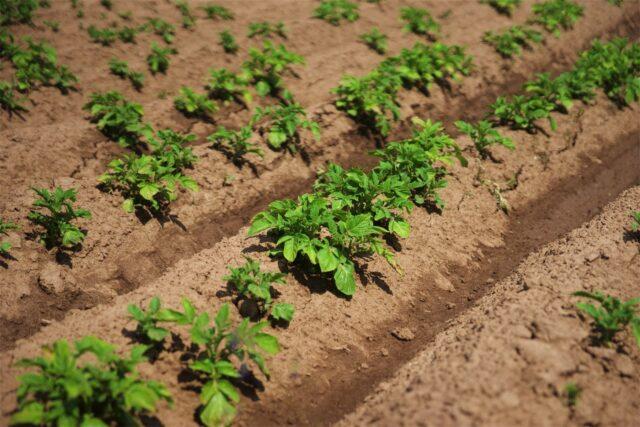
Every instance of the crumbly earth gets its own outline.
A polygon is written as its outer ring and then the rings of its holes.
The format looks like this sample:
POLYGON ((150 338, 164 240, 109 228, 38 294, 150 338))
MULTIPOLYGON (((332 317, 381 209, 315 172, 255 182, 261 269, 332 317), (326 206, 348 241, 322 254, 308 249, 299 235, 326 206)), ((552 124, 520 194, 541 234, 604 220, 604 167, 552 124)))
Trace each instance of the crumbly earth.
MULTIPOLYGON (((71 255, 71 265, 57 264, 55 256, 21 233, 11 234, 15 248, 0 275, 0 425, 15 407, 16 376, 23 371, 13 366, 20 357, 33 356, 45 343, 94 334, 125 349, 132 343, 127 332, 135 327, 125 314, 128 303, 145 304, 157 294, 167 306, 177 307, 185 295, 200 309, 213 312, 229 299, 219 295, 228 266, 242 262, 244 254, 258 258, 266 269, 290 272, 280 298, 297 306, 295 318, 289 328, 273 328, 284 350, 269 362, 272 381, 263 380, 264 389, 246 390, 239 409, 239 425, 331 424, 355 409, 374 388, 433 341, 434 337, 515 268, 530 252, 587 221, 625 189, 640 183, 640 124, 637 105, 622 110, 601 94, 590 105, 576 105, 568 115, 556 115, 559 131, 533 134, 503 130, 516 142, 517 150, 494 149, 500 164, 478 158, 469 140, 458 137, 470 166, 453 165, 443 197, 447 207, 439 214, 416 208, 410 217, 412 235, 395 246, 404 274, 400 275, 379 259, 360 259, 359 288, 352 300, 337 297, 329 283, 271 259, 265 254, 271 242, 264 238, 246 238, 246 228, 252 215, 278 197, 291 197, 309 190, 317 169, 330 161, 367 168, 374 160, 366 154, 377 142, 332 106, 330 90, 344 73, 363 74, 383 59, 356 40, 358 35, 376 25, 389 35, 392 55, 419 39, 403 32, 397 11, 409 2, 387 0, 380 6, 361 2, 361 20, 338 27, 310 18, 316 1, 265 0, 244 8, 231 1, 219 1, 236 12, 237 21, 223 22, 199 19, 193 31, 177 29, 177 51, 166 76, 152 77, 142 93, 133 92, 127 83, 107 74, 107 63, 114 54, 141 70, 153 35, 141 35, 136 46, 117 43, 109 49, 92 44, 65 2, 53 2, 53 8, 39 12, 39 19, 59 19, 62 32, 46 35, 42 26, 17 28, 19 34, 43 33, 81 79, 79 91, 65 97, 47 88, 32 93, 37 105, 23 119, 0 117, 0 217, 20 222, 24 231, 32 231, 25 218, 32 200, 28 186, 57 184, 79 187, 79 204, 94 213, 83 249, 71 255), (287 85, 322 127, 323 137, 319 142, 304 141, 309 158, 268 151, 264 162, 256 158, 257 175, 247 168, 240 170, 207 145, 205 138, 218 124, 237 126, 245 123, 250 113, 234 105, 221 109, 214 124, 181 117, 173 108, 172 99, 182 84, 200 88, 210 67, 237 67, 247 55, 246 24, 263 20, 283 20, 291 32, 286 47, 307 57, 307 66, 295 68, 300 78, 287 78, 287 85), (191 173, 202 187, 196 195, 183 194, 172 208, 175 222, 143 221, 120 210, 121 196, 101 193, 94 185, 110 159, 124 151, 105 139, 80 109, 92 91, 116 88, 145 107, 145 117, 155 125, 198 135, 194 150, 201 158, 191 173), (224 55, 216 43, 218 31, 228 27, 238 36, 243 50, 235 57, 224 55), (511 207, 508 216, 496 206, 496 187, 511 207)), ((509 62, 480 41, 484 31, 526 21, 533 1, 525 1, 511 20, 474 1, 424 2, 442 21, 442 42, 466 44, 477 68, 449 91, 435 86, 429 96, 413 92, 402 92, 403 115, 441 120, 454 136, 453 120, 481 118, 496 96, 519 91, 521 84, 536 72, 566 70, 593 38, 623 35, 638 39, 640 12, 631 1, 619 9, 603 1, 584 1, 585 15, 574 28, 509 62)), ((198 384, 178 374, 185 367, 178 351, 166 351, 154 363, 141 366, 144 376, 165 382, 174 394, 175 408, 161 408, 157 418, 167 426, 195 423, 198 384)), ((168 1, 126 2, 136 24, 156 14, 179 24, 178 12, 168 1)), ((86 1, 85 29, 91 22, 103 25, 118 18, 112 12, 102 21, 97 1, 86 1)), ((406 136, 410 128, 403 122, 392 137, 406 136)), ((190 1, 195 11, 204 2, 190 1)))
POLYGON ((356 410, 336 425, 343 426, 378 425, 382 426, 459 425, 507 426, 512 425, 590 425, 629 426, 637 424, 640 413, 640 349, 630 331, 620 333, 611 347, 598 346, 593 342, 589 318, 580 314, 575 305, 583 299, 572 295, 576 291, 600 291, 626 300, 640 295, 640 234, 629 232, 629 212, 640 207, 640 187, 634 187, 606 206, 601 214, 574 231, 533 253, 507 278, 501 281, 469 311, 456 319, 422 351, 387 381, 379 385, 356 410), (577 385, 581 391, 574 407, 568 404, 566 386, 571 383, 577 385))

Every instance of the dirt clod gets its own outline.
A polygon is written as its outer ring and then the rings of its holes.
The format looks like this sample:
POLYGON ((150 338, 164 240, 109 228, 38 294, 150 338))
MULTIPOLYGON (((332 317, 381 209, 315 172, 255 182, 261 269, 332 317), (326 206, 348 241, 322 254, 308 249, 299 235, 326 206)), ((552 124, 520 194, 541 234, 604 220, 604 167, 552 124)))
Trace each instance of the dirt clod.
POLYGON ((404 328, 395 329, 391 331, 392 336, 393 336, 399 340, 404 341, 410 341, 414 339, 415 335, 412 330, 406 327, 402 327, 404 328))

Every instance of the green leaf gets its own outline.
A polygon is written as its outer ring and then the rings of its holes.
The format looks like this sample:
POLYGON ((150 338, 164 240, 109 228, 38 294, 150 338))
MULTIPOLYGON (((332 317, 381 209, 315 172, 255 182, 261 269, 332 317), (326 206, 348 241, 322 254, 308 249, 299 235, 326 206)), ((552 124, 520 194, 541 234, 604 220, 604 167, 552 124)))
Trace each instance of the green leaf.
POLYGON ((350 263, 340 263, 337 267, 334 274, 334 278, 336 285, 337 289, 345 295, 350 296, 354 294, 356 290, 356 285, 354 275, 354 266, 350 263))
POLYGON ((135 384, 127 389, 124 394, 125 406, 131 410, 146 410, 152 413, 155 409, 155 404, 157 400, 157 395, 150 388, 143 384, 135 384))
POLYGON ((276 337, 265 333, 258 333, 255 337, 256 344, 262 349, 266 352, 271 355, 275 355, 280 351, 280 347, 278 341, 276 337))
POLYGON ((407 238, 410 234, 410 225, 405 221, 391 220, 389 224, 389 230, 397 235, 402 238, 407 238))
POLYGON ((291 322, 295 311, 293 304, 287 303, 275 303, 272 309, 271 315, 274 319, 278 320, 282 320, 287 322, 291 322))
POLYGON ((339 263, 338 258, 334 255, 331 246, 325 246, 317 252, 317 256, 319 265, 322 272, 328 272, 333 271, 337 268, 339 263))
POLYGON ((128 213, 132 213, 134 210, 134 203, 133 199, 127 199, 123 202, 122 206, 123 210, 128 213))
POLYGON ((149 184, 142 186, 140 189, 140 194, 144 199, 149 200, 153 200, 154 196, 159 192, 159 189, 157 185, 153 184, 149 184))
POLYGON ((11 424, 21 424, 40 425, 44 424, 44 408, 42 404, 36 402, 32 402, 24 406, 21 410, 14 414, 11 418, 11 424))

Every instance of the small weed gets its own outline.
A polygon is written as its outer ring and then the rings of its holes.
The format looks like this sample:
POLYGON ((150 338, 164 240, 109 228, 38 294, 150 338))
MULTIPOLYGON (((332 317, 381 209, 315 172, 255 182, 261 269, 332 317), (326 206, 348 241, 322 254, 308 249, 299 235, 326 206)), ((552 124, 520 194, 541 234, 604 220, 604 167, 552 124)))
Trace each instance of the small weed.
POLYGON ((580 302, 576 304, 579 310, 591 317, 594 322, 593 329, 596 335, 597 341, 602 344, 609 345, 617 333, 625 329, 626 325, 630 325, 638 345, 640 348, 640 317, 637 306, 640 304, 640 298, 634 298, 624 302, 615 297, 596 292, 577 291, 573 295, 590 299, 599 303, 599 308, 588 302, 580 302))

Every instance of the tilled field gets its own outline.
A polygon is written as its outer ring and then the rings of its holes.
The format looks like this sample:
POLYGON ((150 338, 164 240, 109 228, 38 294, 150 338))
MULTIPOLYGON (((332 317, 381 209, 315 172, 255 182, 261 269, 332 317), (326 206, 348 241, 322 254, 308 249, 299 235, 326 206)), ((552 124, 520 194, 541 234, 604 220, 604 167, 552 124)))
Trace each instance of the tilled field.
MULTIPOLYGON (((383 1, 379 4, 360 2, 360 20, 336 26, 312 17, 316 1, 218 2, 234 11, 236 19, 222 22, 198 17, 194 29, 177 28, 171 65, 166 75, 148 76, 141 92, 134 91, 127 82, 108 74, 108 61, 114 56, 128 61, 132 68, 142 69, 153 34, 139 33, 135 44, 116 43, 106 47, 90 42, 85 26, 119 20, 116 14, 86 0, 81 21, 67 2, 57 1, 37 12, 36 26, 12 26, 12 34, 46 38, 58 51, 59 59, 79 77, 78 90, 65 95, 50 87, 30 92, 30 111, 17 116, 0 113, 0 218, 20 224, 23 231, 9 233, 13 248, 0 273, 0 367, 3 423, 14 409, 19 357, 32 356, 47 342, 95 335, 124 349, 131 345, 135 323, 127 317, 129 303, 147 305, 152 296, 160 296, 164 305, 177 308, 185 296, 200 310, 215 312, 232 298, 222 295, 227 268, 242 263, 245 255, 259 260, 264 270, 288 272, 279 299, 294 304, 297 313, 289 326, 269 328, 281 343, 281 352, 268 361, 272 379, 244 392, 236 422, 248 425, 331 424, 352 411, 380 384, 414 356, 446 357, 446 341, 473 315, 473 322, 482 323, 482 307, 500 306, 504 298, 513 298, 514 270, 533 252, 593 218, 627 188, 640 183, 640 123, 637 102, 621 108, 600 91, 590 103, 576 102, 567 114, 551 113, 559 125, 554 132, 543 120, 539 132, 528 133, 503 127, 499 131, 513 140, 517 149, 492 148, 493 161, 479 157, 470 138, 458 134, 453 121, 482 119, 498 96, 516 93, 539 72, 559 73, 569 69, 594 40, 624 36, 635 41, 640 33, 640 8, 633 0, 616 7, 604 1, 583 1, 584 16, 569 29, 511 60, 503 59, 481 39, 485 32, 528 20, 533 2, 525 1, 509 18, 476 1, 426 2, 383 1), (378 257, 358 260, 358 291, 350 298, 341 297, 332 282, 266 253, 273 242, 264 236, 246 237, 251 218, 273 201, 310 191, 318 171, 329 162, 369 169, 378 161, 367 153, 385 142, 335 108, 332 92, 344 74, 364 75, 384 59, 358 41, 358 36, 375 25, 389 36, 389 56, 426 38, 404 32, 398 17, 404 6, 426 6, 442 26, 440 42, 464 46, 473 59, 473 72, 450 87, 434 85, 428 93, 405 90, 398 95, 403 119, 395 123, 388 142, 409 136, 412 116, 442 121, 447 132, 456 136, 469 165, 452 164, 441 197, 446 207, 440 212, 417 207, 408 217, 412 232, 408 238, 390 242, 402 275, 378 257), (265 149, 265 159, 255 158, 255 167, 238 168, 205 140, 220 124, 234 129, 248 122, 252 112, 238 104, 226 106, 213 115, 215 122, 185 117, 174 108, 173 98, 182 86, 203 87, 209 68, 238 69, 255 40, 245 37, 249 22, 281 20, 289 31, 284 44, 307 61, 285 80, 294 97, 321 126, 322 138, 305 140, 298 154, 265 149), (144 119, 156 128, 196 134, 192 149, 199 159, 189 174, 201 187, 197 193, 181 192, 166 219, 142 217, 122 211, 122 196, 101 191, 96 182, 113 158, 127 152, 101 134, 82 107, 94 91, 115 90, 144 107, 144 119), (24 233, 34 230, 26 218, 34 198, 30 186, 51 188, 55 185, 78 188, 78 205, 91 211, 93 219, 79 221, 88 232, 80 250, 61 258, 24 233), (239 53, 228 56, 217 43, 217 33, 224 28, 238 35, 239 53), (44 20, 60 21, 60 30, 53 33, 40 23, 44 20)), ((181 372, 186 364, 176 348, 139 367, 144 376, 165 382, 174 396, 174 408, 160 407, 157 417, 165 426, 197 422, 198 382, 181 372)), ((179 24, 181 16, 172 2, 140 0, 126 3, 135 26, 155 15, 179 24)), ((625 401, 598 414, 582 414, 570 419, 558 400, 550 410, 559 415, 549 422, 608 423, 619 408, 638 411, 637 402, 625 401)), ((592 274, 613 276, 620 285, 609 287, 597 280, 600 289, 627 299, 639 293, 635 274, 612 268, 592 274)), ((534 422, 538 413, 532 409, 521 418, 484 418, 460 407, 465 417, 448 418, 440 412, 437 424, 534 422)), ((379 414, 365 405, 343 423, 399 423, 388 415, 394 407, 381 406, 379 414)), ((637 395, 637 370, 615 387, 637 395)), ((387 397, 378 391, 373 401, 403 399, 401 379, 387 397)), ((632 190, 615 204, 638 209, 637 191, 632 190)), ((409 405, 401 417, 413 426, 422 415, 409 405)), ((449 388, 440 395, 426 397, 442 405, 456 393, 449 388)), ((622 227, 625 213, 618 207, 608 227, 622 227)), ((410 371, 415 363, 401 372, 429 383, 430 373, 410 371)), ((553 256, 550 276, 562 277, 561 262, 553 256)), ((491 396, 474 409, 493 411, 491 396)), ((589 327, 574 320, 577 340, 589 327)), ((199 17, 205 2, 188 2, 199 17)), ((637 365, 639 352, 633 347, 628 357, 637 365)), ((422 393, 406 404, 421 407, 422 393)), ((267 105, 273 100, 256 98, 254 105, 267 105)), ((637 242, 629 241, 624 250, 637 249, 637 242)), ((521 406, 528 395, 516 393, 521 406)), ((571 289, 589 288, 573 281, 571 289)), ((9 76, 10 67, 4 67, 0 77, 9 76)), ((533 386, 523 379, 519 386, 533 386)))

